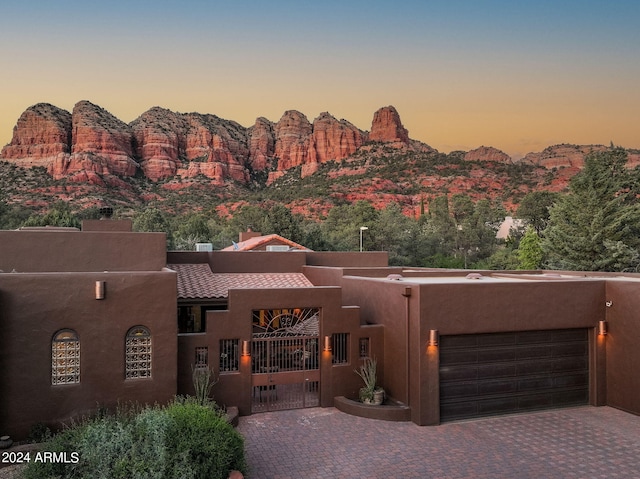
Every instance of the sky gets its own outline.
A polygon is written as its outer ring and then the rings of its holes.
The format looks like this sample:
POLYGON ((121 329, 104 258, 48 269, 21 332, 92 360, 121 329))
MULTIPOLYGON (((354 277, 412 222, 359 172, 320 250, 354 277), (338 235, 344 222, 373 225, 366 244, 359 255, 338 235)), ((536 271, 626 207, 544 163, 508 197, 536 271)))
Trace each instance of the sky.
POLYGON ((374 112, 382 106, 395 105, 410 136, 444 152, 493 146, 516 158, 555 144, 613 144, 640 149, 640 3, 636 0, 541 0, 526 2, 494 0, 397 1, 215 0, 57 0, 24 0, 0 4, 0 146, 8 144, 19 115, 30 106, 43 101, 71 111, 76 102, 87 99, 128 123, 155 105, 179 112, 211 113, 250 127, 260 115, 276 123, 286 110, 299 110, 311 121, 326 110, 339 119, 344 117, 362 130, 370 130, 374 112))

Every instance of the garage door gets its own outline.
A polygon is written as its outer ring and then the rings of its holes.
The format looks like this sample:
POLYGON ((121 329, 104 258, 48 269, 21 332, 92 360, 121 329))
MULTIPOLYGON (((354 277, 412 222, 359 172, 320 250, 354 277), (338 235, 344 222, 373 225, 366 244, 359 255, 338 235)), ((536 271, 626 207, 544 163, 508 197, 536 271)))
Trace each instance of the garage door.
POLYGON ((586 329, 570 329, 568 330, 532 331, 510 333, 440 336, 440 409, 441 421, 445 421, 541 409, 588 404, 588 333, 586 329))

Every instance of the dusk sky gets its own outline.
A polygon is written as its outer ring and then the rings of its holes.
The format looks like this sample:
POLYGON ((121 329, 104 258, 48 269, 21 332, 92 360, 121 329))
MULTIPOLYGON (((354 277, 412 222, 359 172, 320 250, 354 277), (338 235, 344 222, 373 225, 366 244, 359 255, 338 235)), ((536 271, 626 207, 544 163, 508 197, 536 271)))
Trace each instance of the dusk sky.
POLYGON ((238 1, 186 0, 36 1, 4 2, 0 8, 0 56, 2 63, 0 98, 0 146, 8 143, 19 115, 30 105, 45 101, 70 111, 79 100, 90 100, 127 123, 155 105, 181 112, 211 113, 250 127, 259 115, 277 122, 286 110, 297 109, 311 121, 324 111, 349 120, 362 130, 369 130, 375 109, 394 104, 411 136, 445 152, 493 146, 515 157, 559 143, 620 145, 640 149, 640 1, 563 0, 522 2, 485 0, 411 1, 238 1))

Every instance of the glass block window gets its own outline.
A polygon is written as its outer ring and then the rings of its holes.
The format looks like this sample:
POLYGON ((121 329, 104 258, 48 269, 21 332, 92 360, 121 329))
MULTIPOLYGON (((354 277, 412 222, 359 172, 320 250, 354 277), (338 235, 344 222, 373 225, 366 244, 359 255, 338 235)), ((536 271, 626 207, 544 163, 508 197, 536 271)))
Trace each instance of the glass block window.
POLYGON ((201 367, 204 368, 208 367, 208 347, 195 347, 195 367, 197 368, 201 367))
POLYGON ((349 364, 349 333, 334 333, 332 336, 332 364, 349 364))
POLYGON ((150 331, 145 327, 141 326, 137 326, 130 329, 126 337, 125 379, 151 378, 152 370, 152 339, 150 331))
POLYGON ((220 351, 219 372, 229 372, 238 371, 239 359, 239 339, 222 339, 220 342, 220 351))
POLYGON ((370 345, 368 336, 367 338, 360 338, 359 343, 359 357, 362 358, 368 358, 370 355, 370 351, 369 347, 370 345))
POLYGON ((52 385, 73 384, 80 382, 80 342, 76 332, 69 329, 59 331, 55 334, 52 340, 52 374, 51 379, 52 385))

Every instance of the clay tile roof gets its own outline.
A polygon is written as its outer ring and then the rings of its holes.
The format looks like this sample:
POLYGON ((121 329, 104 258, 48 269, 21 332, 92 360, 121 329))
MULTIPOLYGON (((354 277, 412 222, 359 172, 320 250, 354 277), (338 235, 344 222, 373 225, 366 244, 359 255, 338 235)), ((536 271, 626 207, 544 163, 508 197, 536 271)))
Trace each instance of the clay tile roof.
POLYGON ((258 248, 266 243, 274 241, 281 244, 286 245, 295 250, 309 250, 309 249, 295 242, 276 234, 271 234, 269 235, 257 236, 222 249, 222 251, 250 251, 258 248))
POLYGON ((171 264, 166 266, 177 272, 178 298, 183 299, 200 299, 227 298, 229 289, 258 289, 291 288, 306 288, 314 286, 302 273, 213 273, 208 264, 171 264))

